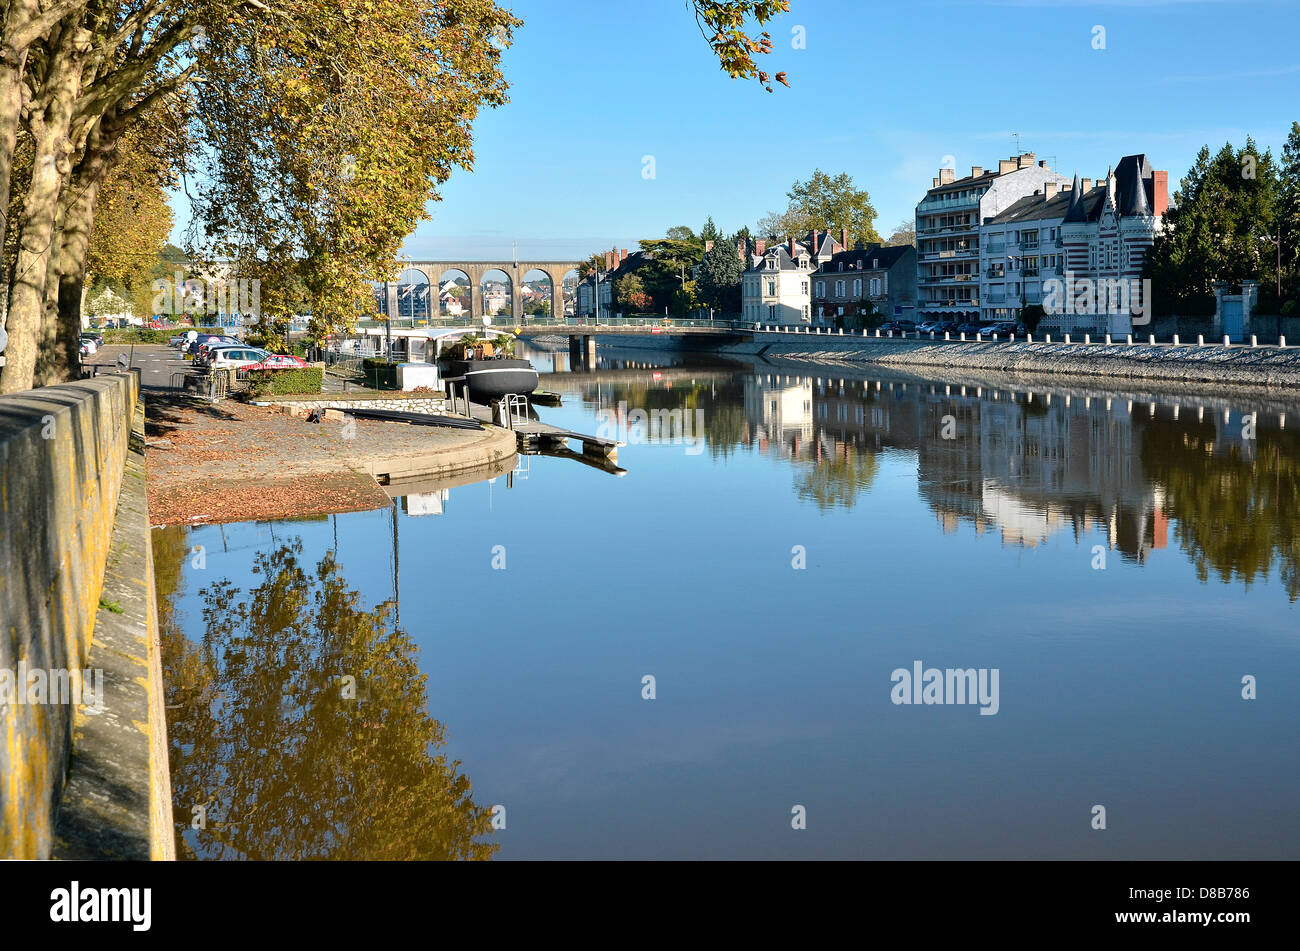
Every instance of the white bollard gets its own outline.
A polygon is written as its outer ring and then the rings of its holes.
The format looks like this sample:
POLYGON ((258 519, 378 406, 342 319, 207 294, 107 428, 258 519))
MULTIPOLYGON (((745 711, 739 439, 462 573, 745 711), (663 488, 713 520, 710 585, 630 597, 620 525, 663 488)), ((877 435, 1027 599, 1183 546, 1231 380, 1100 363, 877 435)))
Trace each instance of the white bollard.
POLYGON ((949 341, 951 340, 950 333, 951 332, 945 331, 944 334, 944 339, 945 341, 949 341))
POLYGON ((1153 347, 1156 343, 1156 339, 1154 334, 1149 334, 1148 339, 1148 344, 1153 347))
POLYGON ((1228 349, 1231 345, 1231 344, 1229 335, 1224 334, 1223 339, 1223 346, 1228 349))
POLYGON ((991 335, 991 338, 992 342, 997 342, 997 336, 996 332, 991 335))
POLYGON ((1085 333, 1084 338, 1084 344, 1089 345, 1091 344, 1090 333, 1085 333))
POLYGON ((1033 337, 1032 332, 1026 331, 1026 342, 1031 343, 1033 342, 1033 337))
POLYGON ((1197 346, 1204 346, 1204 335, 1197 335, 1197 346))
POLYGON ((1284 349, 1287 347, 1285 335, 1280 335, 1279 340, 1278 347, 1284 349))
POLYGON ((1258 347, 1257 336, 1252 334, 1250 339, 1250 343, 1252 348, 1258 347))
POLYGON ((1064 344, 1071 344, 1071 337, 1068 333, 1064 335, 1064 344))
POLYGON ((1052 343, 1050 333, 1045 333, 1044 338, 1044 342, 1048 344, 1052 343))
POLYGON ((1106 345, 1112 345, 1112 338, 1111 334, 1107 333, 1104 341, 1106 345))
POLYGON ((881 334, 879 329, 877 328, 875 331, 875 336, 876 338, 880 338, 881 334))
POLYGON ((1172 342, 1174 346, 1178 346, 1180 343, 1180 337, 1177 333, 1172 336, 1172 342))
POLYGON ((960 335, 960 340, 961 342, 965 342, 966 338, 965 332, 961 332, 960 335))

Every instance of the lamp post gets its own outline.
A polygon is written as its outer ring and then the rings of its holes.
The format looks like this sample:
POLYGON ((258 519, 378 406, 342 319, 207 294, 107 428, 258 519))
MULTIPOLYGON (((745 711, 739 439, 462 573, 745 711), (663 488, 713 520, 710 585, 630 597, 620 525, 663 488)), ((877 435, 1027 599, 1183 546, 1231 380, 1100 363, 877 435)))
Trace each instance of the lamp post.
POLYGON ((1281 253, 1281 232, 1279 227, 1276 236, 1270 235, 1266 232, 1258 236, 1261 241, 1266 241, 1274 244, 1276 248, 1276 303, 1278 312, 1277 321, 1277 333, 1280 340, 1281 334, 1281 313, 1282 291, 1281 286, 1282 276, 1281 253))

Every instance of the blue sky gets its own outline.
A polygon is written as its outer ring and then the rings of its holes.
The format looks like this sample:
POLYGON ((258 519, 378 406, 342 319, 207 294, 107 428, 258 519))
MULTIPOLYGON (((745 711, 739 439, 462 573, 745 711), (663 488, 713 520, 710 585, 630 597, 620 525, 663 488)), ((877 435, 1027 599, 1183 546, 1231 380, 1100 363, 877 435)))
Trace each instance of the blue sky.
POLYGON ((613 245, 629 248, 680 223, 698 229, 709 214, 728 233, 786 204, 785 191, 816 169, 848 173, 873 196, 883 237, 908 217, 948 155, 961 175, 1010 155, 1019 143, 1063 172, 1096 178, 1124 154, 1146 152, 1156 168, 1169 170, 1172 190, 1203 144, 1242 143, 1248 134, 1277 154, 1293 120, 1300 120, 1300 0, 911 0, 885 4, 858 0, 790 0, 791 11, 767 27, 775 40, 769 71, 786 70, 792 87, 768 94, 754 83, 733 81, 719 71, 683 0, 641 0, 635 4, 577 0, 520 0, 510 6, 526 22, 503 59, 512 102, 481 114, 473 127, 476 168, 456 173, 404 249, 412 259, 509 258, 515 240, 521 256, 572 260, 613 245), (792 49, 793 28, 802 26, 807 48, 792 49), (1092 48, 1096 26, 1105 27, 1105 50, 1092 48), (644 156, 653 156, 655 178, 642 177, 644 156))

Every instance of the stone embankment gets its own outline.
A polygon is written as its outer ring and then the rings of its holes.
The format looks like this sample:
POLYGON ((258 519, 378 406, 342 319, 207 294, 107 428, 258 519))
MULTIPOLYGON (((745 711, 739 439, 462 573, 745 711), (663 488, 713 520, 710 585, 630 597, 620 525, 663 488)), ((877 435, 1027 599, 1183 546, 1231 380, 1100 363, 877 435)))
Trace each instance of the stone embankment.
POLYGON ((1016 341, 987 342, 868 338, 846 335, 758 334, 753 341, 724 348, 725 352, 771 358, 781 357, 816 362, 850 362, 916 370, 927 367, 983 372, 1123 379, 1259 387, 1300 387, 1300 347, 1147 344, 1016 341))

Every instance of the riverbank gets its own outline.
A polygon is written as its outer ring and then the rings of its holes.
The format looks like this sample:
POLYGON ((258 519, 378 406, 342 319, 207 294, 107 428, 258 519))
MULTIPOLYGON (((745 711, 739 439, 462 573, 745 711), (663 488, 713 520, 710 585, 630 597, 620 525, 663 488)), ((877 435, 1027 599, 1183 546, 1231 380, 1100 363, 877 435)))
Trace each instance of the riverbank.
POLYGON ((1300 347, 1158 345, 1113 343, 973 342, 885 339, 830 335, 788 334, 758 334, 753 341, 727 345, 716 351, 724 355, 793 359, 803 361, 869 364, 906 369, 926 368, 1036 376, 1125 379, 1183 384, 1240 386, 1271 389, 1300 387, 1300 347))
POLYGON ((413 479, 428 479, 507 462, 516 452, 514 433, 491 425, 478 432, 347 418, 336 412, 319 424, 274 408, 228 400, 216 405, 192 398, 150 393, 147 397, 146 451, 150 519, 153 525, 280 519, 387 507, 392 501, 381 484, 413 479))

